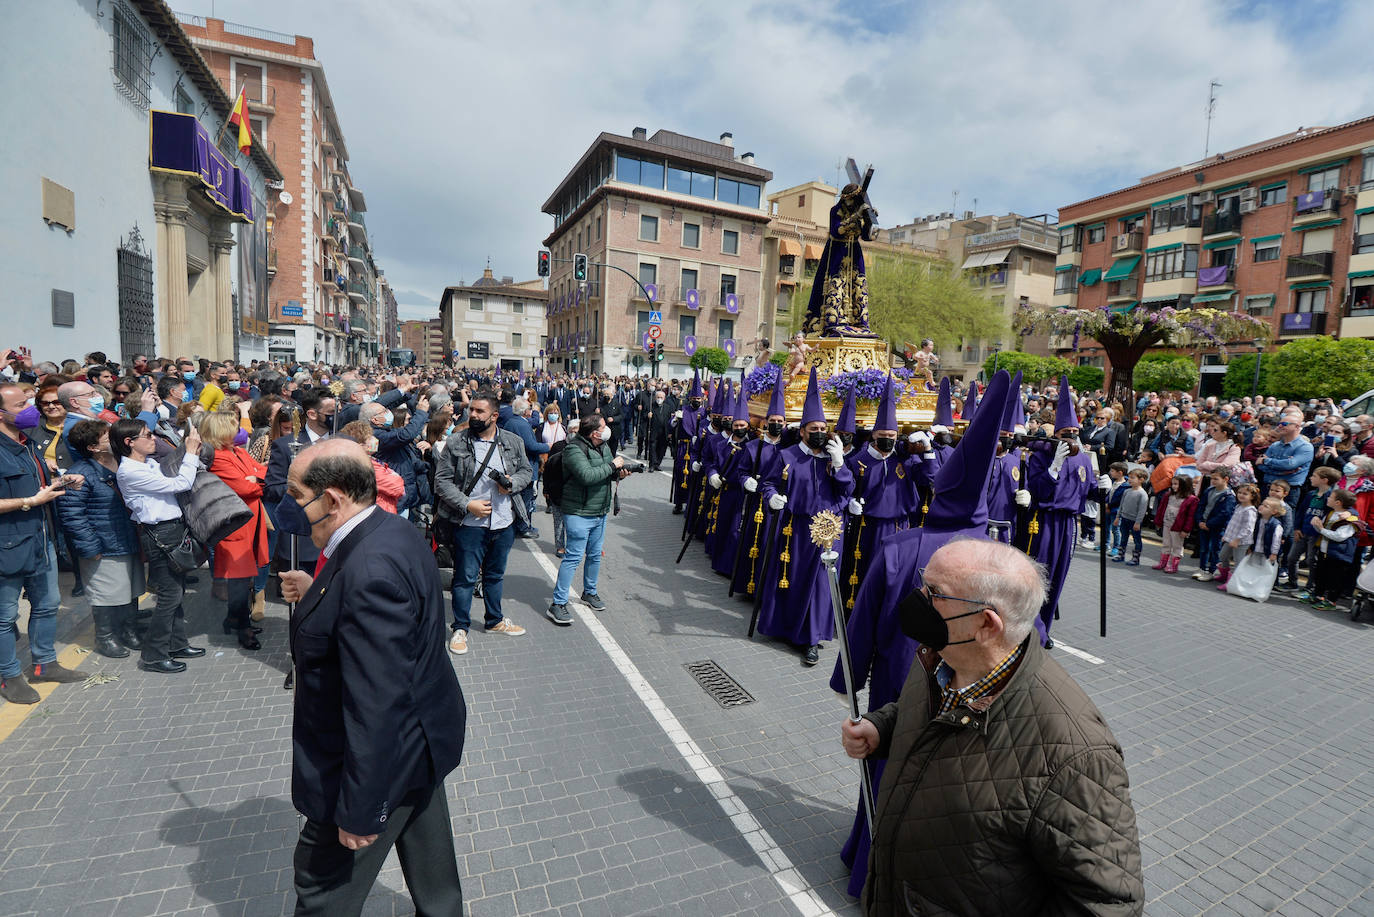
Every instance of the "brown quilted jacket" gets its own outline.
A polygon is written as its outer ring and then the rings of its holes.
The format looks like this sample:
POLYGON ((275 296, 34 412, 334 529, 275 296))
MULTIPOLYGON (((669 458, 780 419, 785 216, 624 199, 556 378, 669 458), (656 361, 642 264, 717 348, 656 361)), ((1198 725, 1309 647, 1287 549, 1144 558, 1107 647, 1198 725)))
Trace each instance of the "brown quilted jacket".
POLYGON ((867 714, 883 739, 874 756, 888 758, 877 801, 876 833, 869 859, 862 908, 867 915, 966 915, 1096 915, 1124 917, 1143 913, 1144 895, 1137 830, 1122 751, 1095 704, 1034 639, 1029 639, 1018 668, 1001 691, 933 719, 937 654, 921 647, 899 700, 867 714))

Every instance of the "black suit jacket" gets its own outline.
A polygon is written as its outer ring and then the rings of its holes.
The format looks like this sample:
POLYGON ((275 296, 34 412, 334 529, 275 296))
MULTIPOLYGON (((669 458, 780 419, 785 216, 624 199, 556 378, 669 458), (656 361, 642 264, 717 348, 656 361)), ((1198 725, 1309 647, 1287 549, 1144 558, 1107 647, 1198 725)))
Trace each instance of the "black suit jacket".
MULTIPOLYGON (((292 458, 290 444, 293 438, 291 433, 272 441, 263 490, 263 501, 274 508, 286 494, 287 477, 292 458)), ((298 563, 312 564, 319 555, 319 550, 310 538, 306 537, 284 535, 278 539, 275 556, 281 562, 288 561, 291 541, 296 541, 298 563)), ((310 445, 311 441, 306 430, 302 428, 296 439, 301 443, 301 450, 310 445)))
POLYGON ((376 508, 343 541, 297 605, 290 623, 290 640, 296 675, 294 701, 292 798, 295 808, 307 817, 363 836, 382 832, 389 815, 409 792, 434 786, 461 762, 466 716, 464 697, 447 655, 443 597, 434 557, 416 528, 399 517, 376 508))
POLYGON ((1127 444, 1127 436, 1123 425, 1114 421, 1109 421, 1107 425, 1099 430, 1094 427, 1085 428, 1080 435, 1081 442, 1092 451, 1096 451, 1109 462, 1117 461, 1125 456, 1127 444))

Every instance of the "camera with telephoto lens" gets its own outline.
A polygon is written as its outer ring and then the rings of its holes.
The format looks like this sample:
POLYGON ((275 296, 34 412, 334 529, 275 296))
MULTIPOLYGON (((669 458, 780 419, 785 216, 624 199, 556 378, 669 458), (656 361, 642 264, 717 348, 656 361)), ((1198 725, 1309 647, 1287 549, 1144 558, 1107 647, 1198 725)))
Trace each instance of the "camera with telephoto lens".
POLYGON ((647 469, 646 463, 633 460, 623 460, 623 470, 628 473, 644 473, 647 469))
POLYGON ((509 475, 495 469, 489 469, 487 473, 488 477, 502 488, 509 492, 513 490, 512 484, 512 480, 509 475))

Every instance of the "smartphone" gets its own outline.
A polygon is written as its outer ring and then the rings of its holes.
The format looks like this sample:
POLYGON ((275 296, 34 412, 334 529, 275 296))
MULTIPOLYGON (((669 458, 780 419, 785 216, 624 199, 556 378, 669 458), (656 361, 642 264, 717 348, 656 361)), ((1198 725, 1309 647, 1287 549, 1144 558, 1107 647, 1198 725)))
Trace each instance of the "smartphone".
POLYGON ((1333 434, 1329 434, 1323 437, 1323 443, 1324 447, 1328 448, 1332 447, 1335 443, 1335 437, 1333 434))

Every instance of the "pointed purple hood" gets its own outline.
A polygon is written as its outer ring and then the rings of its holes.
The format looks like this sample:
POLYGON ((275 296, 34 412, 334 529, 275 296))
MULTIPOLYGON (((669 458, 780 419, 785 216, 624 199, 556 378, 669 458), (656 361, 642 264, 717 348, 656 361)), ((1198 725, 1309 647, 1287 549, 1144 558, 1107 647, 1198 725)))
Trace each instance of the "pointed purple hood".
POLYGON ((856 429, 856 386, 851 386, 843 406, 838 416, 834 432, 843 432, 854 433, 856 429))
POLYGON ((1080 428, 1081 424, 1078 418, 1066 375, 1061 375, 1060 379, 1058 399, 1056 403, 1056 414, 1055 429, 1056 433, 1068 428, 1080 428))
POLYGON ((825 422, 826 418, 821 401, 818 387, 816 370, 814 365, 811 369, 800 422, 802 426, 815 421, 825 422))
POLYGON ((987 483, 992 463, 995 457, 1002 411, 996 408, 1005 404, 1011 380, 1005 371, 999 371, 989 384, 984 396, 984 408, 968 426, 959 442, 944 460, 933 481, 933 493, 923 526, 927 530, 979 529, 987 525, 987 483))
POLYGON ((972 420, 976 413, 979 390, 978 384, 975 380, 971 384, 961 412, 961 419, 966 422, 972 420))
POLYGON ((767 416, 780 416, 786 419, 785 393, 787 382, 785 372, 780 372, 772 392, 767 416))
POLYGON ((951 390, 949 376, 944 376, 940 380, 933 425, 943 426, 952 430, 954 423, 952 411, 951 390))
POLYGON ((890 373, 889 375, 873 426, 873 430, 898 430, 896 415, 896 395, 890 373))
POLYGON ((1009 389, 1007 401, 1002 416, 1001 431, 1005 433, 1015 433, 1019 425, 1024 433, 1026 419, 1021 397, 1022 373, 1019 369, 1012 379, 1009 389))

